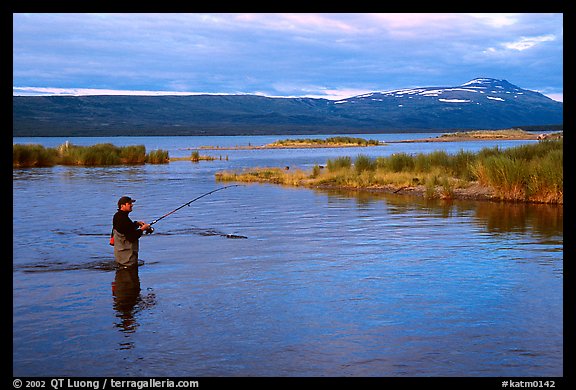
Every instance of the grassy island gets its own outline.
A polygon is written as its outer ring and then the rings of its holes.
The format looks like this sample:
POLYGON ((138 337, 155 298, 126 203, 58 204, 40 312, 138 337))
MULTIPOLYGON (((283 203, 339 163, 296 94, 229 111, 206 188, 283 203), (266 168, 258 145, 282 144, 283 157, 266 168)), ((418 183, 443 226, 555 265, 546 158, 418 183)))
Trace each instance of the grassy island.
POLYGON ((324 139, 311 138, 301 139, 286 139, 277 141, 271 144, 266 145, 267 147, 272 148, 278 147, 279 148, 286 147, 284 148, 327 147, 358 147, 377 146, 381 144, 380 141, 371 139, 367 140, 362 138, 338 136, 336 137, 331 137, 324 139))
POLYGON ((538 202, 556 204, 563 204, 563 140, 545 140, 537 143, 505 149, 497 148, 485 148, 476 153, 461 151, 452 155, 442 151, 415 155, 400 153, 385 157, 372 158, 362 155, 357 156, 354 161, 349 157, 341 157, 327 162, 326 166, 317 165, 308 171, 297 169, 273 168, 258 168, 237 172, 220 172, 215 175, 218 181, 260 182, 317 188, 332 188, 353 189, 411 194, 434 198, 452 199, 461 198, 538 202))
POLYGON ((343 136, 337 136, 324 139, 316 138, 290 139, 279 140, 269 144, 256 146, 252 145, 244 146, 225 147, 215 146, 203 146, 199 149, 208 150, 243 150, 266 149, 295 149, 318 148, 334 148, 363 147, 383 145, 385 144, 380 141, 372 139, 367 139, 355 137, 343 136))

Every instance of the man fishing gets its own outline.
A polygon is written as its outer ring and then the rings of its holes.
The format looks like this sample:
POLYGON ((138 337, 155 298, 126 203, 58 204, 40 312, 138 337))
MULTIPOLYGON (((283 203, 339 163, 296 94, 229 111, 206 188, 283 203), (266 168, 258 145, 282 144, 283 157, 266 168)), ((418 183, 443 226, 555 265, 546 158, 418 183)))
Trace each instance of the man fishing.
POLYGON ((132 211, 135 200, 127 196, 123 196, 118 201, 118 209, 113 218, 113 228, 112 235, 115 259, 118 264, 123 267, 128 267, 137 266, 138 262, 139 238, 147 231, 151 229, 151 225, 141 221, 133 221, 129 218, 128 214, 132 211))

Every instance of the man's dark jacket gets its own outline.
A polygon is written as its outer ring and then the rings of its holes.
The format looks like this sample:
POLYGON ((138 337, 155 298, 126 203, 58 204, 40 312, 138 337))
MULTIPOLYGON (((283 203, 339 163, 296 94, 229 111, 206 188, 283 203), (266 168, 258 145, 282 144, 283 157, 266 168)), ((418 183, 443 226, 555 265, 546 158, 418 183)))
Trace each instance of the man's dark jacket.
POLYGON ((114 251, 116 262, 123 266, 131 266, 138 264, 139 238, 143 235, 143 231, 137 228, 139 227, 138 223, 131 220, 127 214, 129 213, 118 209, 113 218, 114 251))

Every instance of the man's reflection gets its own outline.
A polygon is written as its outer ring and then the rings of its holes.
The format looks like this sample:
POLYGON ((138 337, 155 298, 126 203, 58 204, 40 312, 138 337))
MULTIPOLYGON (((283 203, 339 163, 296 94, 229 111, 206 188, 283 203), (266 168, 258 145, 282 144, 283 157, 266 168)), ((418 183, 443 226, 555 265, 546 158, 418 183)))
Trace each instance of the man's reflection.
POLYGON ((135 307, 138 302, 140 294, 140 283, 138 271, 138 266, 130 267, 119 267, 116 272, 115 279, 112 285, 112 291, 114 298, 114 308, 117 312, 117 316, 121 321, 115 325, 123 331, 130 333, 135 331, 137 324, 134 318, 135 307))
MULTIPOLYGON (((116 312, 116 317, 120 319, 115 325, 121 332, 128 333, 134 333, 139 325, 137 321, 136 314, 142 310, 150 307, 156 304, 155 294, 150 293, 145 296, 141 296, 141 291, 138 267, 137 265, 128 267, 119 267, 116 271, 114 282, 112 282, 112 291, 114 298, 114 302, 113 306, 116 312)), ((132 348, 132 343, 122 344, 123 348, 132 348)))

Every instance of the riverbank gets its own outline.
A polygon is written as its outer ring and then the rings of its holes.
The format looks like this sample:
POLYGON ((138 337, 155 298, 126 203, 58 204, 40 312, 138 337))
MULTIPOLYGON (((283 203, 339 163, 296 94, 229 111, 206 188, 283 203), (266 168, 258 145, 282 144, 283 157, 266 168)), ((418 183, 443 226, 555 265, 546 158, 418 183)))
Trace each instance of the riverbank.
POLYGON ((562 140, 554 140, 506 149, 486 148, 477 153, 461 151, 453 156, 443 151, 437 151, 432 153, 412 155, 400 153, 387 157, 370 158, 359 154, 353 162, 351 157, 341 157, 328 161, 326 166, 315 165, 312 170, 277 168, 255 168, 237 172, 224 171, 216 173, 216 180, 223 181, 256 182, 306 187, 385 192, 423 196, 427 198, 493 200, 558 204, 563 204, 563 157, 562 140))
POLYGON ((505 129, 503 130, 476 130, 450 133, 446 133, 436 137, 430 138, 415 139, 395 141, 391 141, 388 143, 405 143, 428 142, 451 142, 474 141, 497 140, 546 140, 559 139, 563 138, 563 132, 559 132, 547 134, 538 134, 519 129, 505 129))
POLYGON ((540 134, 519 129, 504 129, 502 130, 476 130, 448 133, 442 134, 436 137, 399 140, 380 141, 376 140, 351 137, 332 137, 325 139, 315 139, 311 138, 301 139, 286 139, 263 145, 221 146, 206 145, 194 149, 207 150, 256 150, 279 149, 304 149, 327 148, 345 148, 364 147, 383 146, 394 143, 449 142, 481 141, 494 140, 550 140, 563 138, 563 132, 548 133, 540 134))

